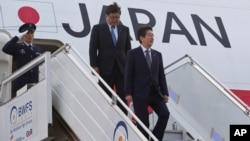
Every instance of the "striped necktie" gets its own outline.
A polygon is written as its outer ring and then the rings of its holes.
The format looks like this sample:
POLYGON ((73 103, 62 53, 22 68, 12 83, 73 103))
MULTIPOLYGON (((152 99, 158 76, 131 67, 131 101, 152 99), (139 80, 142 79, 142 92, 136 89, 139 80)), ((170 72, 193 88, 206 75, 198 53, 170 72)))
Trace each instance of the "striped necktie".
POLYGON ((149 53, 150 51, 148 49, 144 52, 146 52, 146 60, 149 68, 151 71, 151 59, 149 53))

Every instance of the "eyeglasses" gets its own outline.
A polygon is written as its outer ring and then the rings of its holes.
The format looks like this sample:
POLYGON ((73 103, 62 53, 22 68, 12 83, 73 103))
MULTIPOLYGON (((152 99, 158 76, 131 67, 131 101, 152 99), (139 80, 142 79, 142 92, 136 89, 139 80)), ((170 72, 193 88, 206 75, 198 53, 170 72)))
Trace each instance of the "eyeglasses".
POLYGON ((109 15, 108 17, 113 20, 113 19, 117 19, 115 20, 120 19, 120 16, 111 16, 109 15))

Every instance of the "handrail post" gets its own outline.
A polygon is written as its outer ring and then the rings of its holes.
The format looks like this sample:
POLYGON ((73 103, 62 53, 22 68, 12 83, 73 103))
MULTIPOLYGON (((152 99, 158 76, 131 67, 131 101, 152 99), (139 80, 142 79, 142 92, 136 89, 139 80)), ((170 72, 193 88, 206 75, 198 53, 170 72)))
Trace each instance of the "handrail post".
POLYGON ((5 87, 7 87, 7 83, 9 83, 17 78, 28 71, 35 66, 36 66, 42 63, 46 58, 46 57, 50 56, 50 52, 46 52, 44 53, 33 60, 22 67, 14 72, 13 73, 13 74, 9 76, 2 81, 0 95, 0 103, 4 103, 10 100, 11 98, 11 93, 9 93, 9 96, 5 99, 2 98, 5 91, 5 87))

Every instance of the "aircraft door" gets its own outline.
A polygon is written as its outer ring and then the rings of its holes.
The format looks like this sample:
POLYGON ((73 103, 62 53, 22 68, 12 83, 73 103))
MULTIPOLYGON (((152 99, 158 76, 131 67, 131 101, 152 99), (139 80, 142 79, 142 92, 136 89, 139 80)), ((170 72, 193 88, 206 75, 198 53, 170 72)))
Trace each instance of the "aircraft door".
MULTIPOLYGON (((3 80, 12 73, 12 56, 6 54, 2 51, 2 47, 3 47, 5 43, 11 39, 11 37, 10 33, 9 33, 5 30, 0 29, 0 91, 2 87, 1 86, 3 80)), ((0 104, 3 98, 4 99, 8 99, 10 98, 9 96, 11 95, 5 95, 1 96, 0 94, 0 104)), ((11 89, 11 84, 8 84, 6 88, 7 88, 5 92, 6 93, 10 93, 11 89)))

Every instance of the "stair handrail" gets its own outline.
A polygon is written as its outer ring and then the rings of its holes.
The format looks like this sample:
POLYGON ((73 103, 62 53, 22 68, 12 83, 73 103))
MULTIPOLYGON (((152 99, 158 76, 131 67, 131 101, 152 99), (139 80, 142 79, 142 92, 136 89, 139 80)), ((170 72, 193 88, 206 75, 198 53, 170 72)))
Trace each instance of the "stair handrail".
MULTIPOLYGON (((135 120, 136 120, 137 124, 138 124, 148 133, 149 137, 155 141, 159 141, 153 134, 142 122, 126 104, 121 99, 108 85, 94 69, 90 66, 88 62, 85 61, 85 60, 71 44, 67 43, 65 43, 65 44, 54 52, 51 56, 55 56, 59 53, 64 50, 66 53, 70 52, 71 49, 80 60, 81 61, 90 69, 94 76, 96 76, 101 83, 109 90, 112 95, 112 100, 110 104, 112 105, 116 105, 117 101, 121 102, 120 103, 135 120)), ((120 115, 125 118, 125 116, 123 112, 119 112, 120 115)))
POLYGON ((14 72, 2 81, 0 95, 0 103, 2 104, 6 103, 11 100, 11 96, 7 97, 10 99, 3 99, 2 101, 2 99, 4 88, 8 85, 6 84, 14 80, 31 69, 36 66, 42 63, 42 62, 49 63, 50 56, 50 52, 46 52, 48 51, 45 52, 39 56, 28 63, 26 64, 22 67, 14 72))
POLYGON ((205 72, 208 76, 212 78, 213 80, 214 81, 225 90, 225 92, 231 96, 234 100, 236 100, 236 102, 234 101, 231 101, 236 105, 248 116, 250 117, 250 107, 244 102, 239 98, 230 90, 226 87, 220 82, 210 73, 195 60, 194 58, 187 54, 186 54, 182 57, 181 57, 175 61, 168 65, 164 67, 164 71, 165 70, 171 67, 181 61, 187 58, 189 59, 191 63, 196 65, 205 72))

